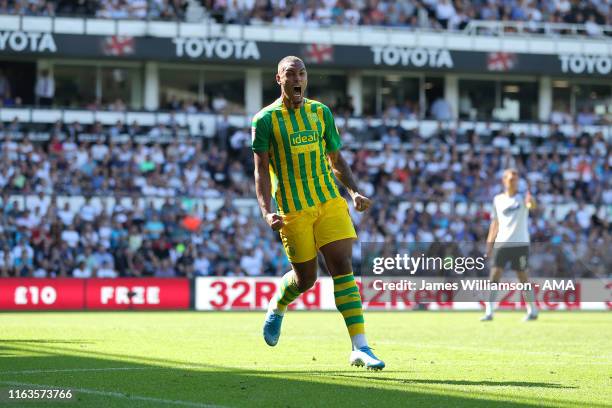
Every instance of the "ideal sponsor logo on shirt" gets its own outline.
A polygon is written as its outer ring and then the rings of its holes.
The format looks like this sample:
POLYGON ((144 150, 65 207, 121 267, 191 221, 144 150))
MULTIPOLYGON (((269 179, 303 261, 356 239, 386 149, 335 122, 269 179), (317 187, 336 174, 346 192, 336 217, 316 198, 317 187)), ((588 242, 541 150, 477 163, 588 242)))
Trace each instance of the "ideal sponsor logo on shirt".
POLYGON ((319 140, 318 136, 318 132, 311 130, 306 130, 293 133, 289 135, 292 152, 297 153, 302 153, 312 151, 316 149, 319 140))

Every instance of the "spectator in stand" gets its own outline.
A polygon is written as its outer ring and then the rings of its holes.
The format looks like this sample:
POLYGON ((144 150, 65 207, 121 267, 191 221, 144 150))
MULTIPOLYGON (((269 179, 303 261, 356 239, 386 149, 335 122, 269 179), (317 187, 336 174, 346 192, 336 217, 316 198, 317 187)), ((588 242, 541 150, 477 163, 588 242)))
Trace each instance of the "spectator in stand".
POLYGON ((209 276, 211 272, 211 262, 209 258, 204 250, 200 249, 197 253, 194 262, 194 268, 196 276, 209 276))
POLYGON ((110 103, 107 108, 107 109, 111 111, 124 112, 127 110, 127 106, 121 98, 117 98, 114 102, 110 103))
POLYGON ((88 268, 87 267, 85 262, 84 261, 80 261, 77 266, 77 267, 73 269, 72 273, 72 277, 77 278, 91 278, 92 276, 92 271, 88 268))
POLYGON ((591 14, 585 24, 585 30, 588 35, 593 37, 597 37, 602 36, 603 32, 601 28, 597 23, 595 15, 591 14))
POLYGON ((101 278, 114 278, 118 277, 118 273, 114 269, 111 261, 104 261, 96 272, 96 277, 101 278))
POLYGON ((568 114, 566 110, 561 106, 557 106, 552 110, 550 118, 550 123, 557 125, 568 124, 570 124, 572 121, 571 115, 568 114))
POLYGON ((128 10, 128 14, 130 18, 141 19, 145 19, 147 16, 148 3, 147 0, 128 0, 127 4, 128 10))
POLYGON ((160 278, 170 278, 175 277, 177 276, 176 271, 172 265, 172 263, 170 259, 163 259, 157 268, 155 269, 154 276, 160 278))
POLYGON ((37 79, 35 87, 36 106, 50 107, 53 103, 53 99, 55 94, 55 82, 53 77, 49 69, 42 69, 37 79))
POLYGON ((0 99, 4 99, 8 96, 9 98, 11 94, 11 88, 10 83, 3 70, 1 68, 0 71, 0 99))
POLYGON ((577 116, 576 123, 582 126, 586 126, 593 125, 595 124, 597 119, 596 117, 588 106, 584 106, 580 113, 577 116))
POLYGON ((432 105, 430 109, 431 115, 435 120, 442 121, 449 121, 453 119, 453 114, 451 106, 449 102, 442 97, 438 97, 432 105))
POLYGON ((87 109, 90 110, 96 111, 99 110, 103 110, 103 107, 102 102, 100 98, 96 98, 96 99, 87 105, 87 109))
POLYGON ((228 106, 228 102, 227 100, 222 93, 216 94, 212 101, 212 107, 214 112, 217 113, 224 113, 226 109, 228 106))
POLYGON ((231 137, 230 140, 230 145, 233 151, 238 152, 242 149, 246 148, 250 148, 251 137, 248 129, 237 129, 231 137))
POLYGON ((441 26, 445 29, 449 27, 449 22, 456 16, 456 12, 454 7, 452 3, 448 0, 439 0, 435 6, 435 10, 436 18, 441 26))

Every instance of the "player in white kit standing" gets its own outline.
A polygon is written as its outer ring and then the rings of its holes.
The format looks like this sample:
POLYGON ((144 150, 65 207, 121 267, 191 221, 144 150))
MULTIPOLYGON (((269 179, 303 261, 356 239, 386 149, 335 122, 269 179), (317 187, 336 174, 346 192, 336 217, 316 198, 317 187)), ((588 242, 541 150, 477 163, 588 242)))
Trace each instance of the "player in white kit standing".
MULTIPOLYGON (((492 219, 487 240, 487 256, 493 261, 490 276, 490 282, 499 282, 507 264, 511 263, 511 268, 515 271, 520 282, 528 283, 528 263, 530 239, 528 229, 529 210, 535 208, 536 202, 528 190, 525 196, 518 193, 518 185, 519 177, 517 169, 508 169, 504 171, 502 180, 504 187, 504 192, 495 196, 493 203, 492 219)), ((523 294, 527 303, 527 314, 523 320, 527 321, 536 320, 538 316, 533 290, 524 290, 523 294)), ((480 320, 489 321, 493 319, 493 314, 496 292, 492 290, 486 308, 485 314, 480 320)))

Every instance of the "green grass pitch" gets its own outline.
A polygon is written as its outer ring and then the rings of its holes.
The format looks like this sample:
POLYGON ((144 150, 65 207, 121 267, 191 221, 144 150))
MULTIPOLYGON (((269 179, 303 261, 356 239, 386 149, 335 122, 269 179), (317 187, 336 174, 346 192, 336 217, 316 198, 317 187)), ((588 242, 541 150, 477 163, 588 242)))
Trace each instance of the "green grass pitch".
POLYGON ((287 312, 279 345, 274 348, 267 347, 260 335, 264 313, 120 312, 116 313, 0 313, 0 406, 65 407, 219 407, 524 407, 539 406, 612 407, 612 313, 542 313, 538 322, 521 323, 522 313, 499 312, 494 322, 480 323, 478 313, 445 312, 366 313, 366 329, 375 352, 387 362, 387 369, 380 373, 348 366, 350 343, 340 314, 329 312, 287 312), (8 389, 26 389, 50 386, 73 390, 76 398, 71 402, 8 402, 8 389))

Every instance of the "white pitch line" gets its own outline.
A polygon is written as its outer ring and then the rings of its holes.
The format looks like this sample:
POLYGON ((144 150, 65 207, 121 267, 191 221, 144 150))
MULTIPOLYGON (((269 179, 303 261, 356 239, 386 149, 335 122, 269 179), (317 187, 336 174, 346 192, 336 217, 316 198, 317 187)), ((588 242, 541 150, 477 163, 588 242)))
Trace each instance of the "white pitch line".
POLYGON ((71 390, 72 392, 109 397, 140 401, 150 402, 200 408, 222 408, 224 406, 199 403, 179 400, 172 400, 134 395, 127 395, 122 393, 116 392, 101 391, 92 389, 82 388, 76 388, 60 385, 49 385, 29 383, 8 381, 0 381, 0 384, 16 386, 37 388, 44 389, 55 389, 62 388, 71 390))
POLYGON ((0 371, 0 375, 11 374, 9 375, 28 374, 51 373, 72 372, 79 372, 116 371, 139 370, 152 370, 165 369, 161 367, 108 367, 106 368, 83 368, 61 369, 39 369, 31 370, 9 371, 0 371))

